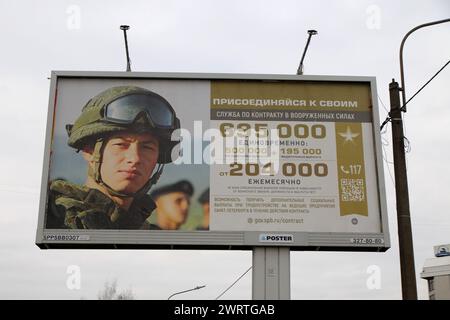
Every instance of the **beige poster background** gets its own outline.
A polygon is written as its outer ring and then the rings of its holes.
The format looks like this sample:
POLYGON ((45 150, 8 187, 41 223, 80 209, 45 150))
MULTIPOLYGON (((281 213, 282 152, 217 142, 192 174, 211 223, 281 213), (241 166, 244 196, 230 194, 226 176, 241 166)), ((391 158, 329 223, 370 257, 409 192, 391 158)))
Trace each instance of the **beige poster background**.
POLYGON ((337 167, 338 176, 340 215, 346 215, 355 214, 368 216, 365 170, 363 147, 363 142, 362 125, 359 123, 335 123, 336 139, 337 167))
POLYGON ((246 165, 212 165, 210 173, 211 181, 211 230, 254 231, 272 231, 371 232, 379 231, 379 212, 375 163, 374 159, 372 127, 372 103, 369 83, 313 81, 282 81, 278 82, 218 80, 211 82, 211 126, 218 129, 223 125, 235 129, 240 127, 250 129, 259 126, 266 128, 289 128, 287 136, 280 136, 280 167, 290 170, 281 170, 274 176, 263 177, 260 170, 245 170, 246 165), (239 176, 230 174, 238 171, 239 176))
MULTIPOLYGON (((272 100, 276 99, 283 100, 305 100, 306 106, 301 106, 301 110, 331 111, 349 111, 347 107, 334 107, 320 106, 320 100, 325 104, 329 101, 347 101, 356 102, 357 107, 352 107, 350 111, 364 112, 370 111, 372 107, 371 100, 370 88, 367 83, 323 82, 302 82, 300 86, 298 82, 262 82, 256 81, 252 82, 234 81, 233 80, 227 81, 224 80, 220 81, 212 81, 211 86, 211 104, 212 108, 240 109, 242 106, 227 103, 219 105, 214 103, 214 99, 231 99, 240 99, 257 100, 272 100), (316 105, 312 105, 311 101, 315 101, 316 105)), ((292 109, 292 106, 282 105, 274 106, 272 105, 268 108, 281 110, 292 109)))

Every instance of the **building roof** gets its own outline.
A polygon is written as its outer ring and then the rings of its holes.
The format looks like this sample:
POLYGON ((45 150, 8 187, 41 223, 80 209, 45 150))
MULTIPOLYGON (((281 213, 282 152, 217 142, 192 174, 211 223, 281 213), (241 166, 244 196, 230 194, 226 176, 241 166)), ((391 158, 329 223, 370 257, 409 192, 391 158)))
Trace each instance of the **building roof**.
POLYGON ((450 256, 446 256, 444 257, 432 258, 428 259, 425 261, 421 275, 422 278, 428 278, 437 276, 450 275, 450 256))

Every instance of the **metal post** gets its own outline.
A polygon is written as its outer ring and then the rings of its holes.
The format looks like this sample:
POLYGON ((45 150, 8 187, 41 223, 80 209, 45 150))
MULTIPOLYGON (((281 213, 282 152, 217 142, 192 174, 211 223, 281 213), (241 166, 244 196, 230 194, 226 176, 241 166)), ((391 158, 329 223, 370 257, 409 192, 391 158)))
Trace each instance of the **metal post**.
POLYGON ((207 286, 205 285, 201 286, 198 286, 191 289, 186 290, 179 292, 177 292, 169 296, 167 300, 170 300, 173 296, 188 292, 201 289, 207 286))
POLYGON ((126 52, 127 66, 127 70, 125 71, 130 72, 131 70, 131 64, 130 60, 128 47, 127 36, 126 32, 130 27, 127 25, 121 25, 120 28, 124 32, 124 36, 126 52))
POLYGON ((307 41, 299 66, 297 70, 297 75, 303 75, 303 62, 309 45, 312 35, 316 35, 317 33, 317 31, 315 30, 309 30, 307 31, 309 35, 307 41))
POLYGON ((290 300, 290 247, 253 247, 253 263, 252 286, 252 298, 255 300, 290 300))
POLYGON ((445 19, 443 20, 435 21, 428 23, 422 24, 412 29, 406 34, 402 40, 400 48, 400 71, 402 94, 402 107, 404 112, 406 112, 406 94, 404 77, 403 56, 403 49, 406 39, 414 32, 419 29, 430 26, 445 23, 450 22, 450 19, 445 19))
POLYGON ((399 243, 401 272, 402 294, 404 300, 417 300, 416 277, 415 272, 413 243, 411 225, 409 202, 408 187, 406 167, 404 139, 402 116, 400 101, 400 89, 398 83, 393 79, 389 85, 391 109, 390 114, 392 125, 393 152, 395 176, 396 199, 399 243))

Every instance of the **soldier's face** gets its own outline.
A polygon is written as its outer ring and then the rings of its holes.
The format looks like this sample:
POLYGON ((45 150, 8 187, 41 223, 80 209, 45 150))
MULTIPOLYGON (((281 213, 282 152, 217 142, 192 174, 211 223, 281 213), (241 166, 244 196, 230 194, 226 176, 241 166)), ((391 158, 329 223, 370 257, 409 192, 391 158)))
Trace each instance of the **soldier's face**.
POLYGON ((202 203, 202 208, 205 215, 209 215, 210 211, 210 204, 208 203, 204 203, 203 205, 202 203))
POLYGON ((156 165, 159 153, 159 141, 155 136, 149 133, 138 134, 128 133, 118 133, 109 138, 104 148, 103 157, 100 172, 103 181, 113 189, 120 192, 133 193, 141 189, 149 180, 156 165))
POLYGON ((173 192, 166 194, 162 195, 156 199, 157 208, 158 214, 161 214, 165 216, 165 218, 180 225, 186 221, 190 204, 190 196, 182 192, 173 192))

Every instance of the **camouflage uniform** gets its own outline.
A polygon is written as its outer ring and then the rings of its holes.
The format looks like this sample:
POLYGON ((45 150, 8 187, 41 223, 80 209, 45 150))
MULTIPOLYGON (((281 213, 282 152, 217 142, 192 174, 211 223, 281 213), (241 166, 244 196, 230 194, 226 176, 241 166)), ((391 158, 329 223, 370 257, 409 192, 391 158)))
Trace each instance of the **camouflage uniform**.
MULTIPOLYGON (((68 145, 80 151, 89 141, 94 141, 94 156, 96 160, 95 170, 89 170, 88 174, 107 189, 110 194, 119 197, 134 197, 131 205, 127 210, 118 206, 110 197, 98 190, 79 185, 63 180, 55 180, 50 183, 47 207, 46 228, 54 229, 161 229, 146 221, 157 206, 147 193, 150 188, 158 179, 164 164, 172 161, 170 155, 173 148, 180 141, 171 141, 171 133, 180 126, 174 111, 165 99, 154 93, 142 88, 129 86, 111 88, 101 93, 89 101, 83 109, 82 113, 73 126, 68 124, 67 129, 69 136, 68 145), (150 132, 159 138, 160 144, 160 150, 158 161, 160 167, 143 188, 134 194, 124 194, 112 189, 103 182, 100 173, 100 168, 102 161, 102 151, 108 134, 127 130, 139 133, 150 132), (143 111, 136 115, 136 119, 127 124, 113 122, 104 119, 105 107, 119 98, 131 96, 129 95, 146 96, 149 104, 148 108, 152 108, 152 101, 157 108, 169 107, 173 114, 173 127, 161 129, 155 126, 152 121, 142 116, 143 111)), ((122 108, 128 108, 125 104, 122 108)))
POLYGON ((146 219, 149 218, 152 212, 156 207, 150 196, 145 195, 135 199, 129 209, 125 210, 121 208, 110 198, 98 190, 75 184, 62 180, 54 180, 50 186, 49 208, 47 218, 47 228, 89 229, 158 229, 158 227, 147 223, 146 219))

